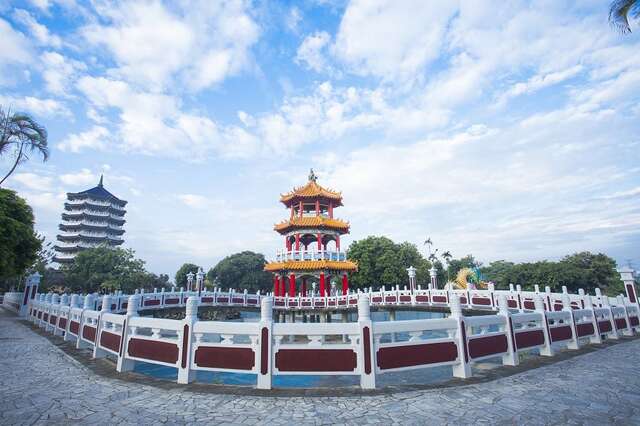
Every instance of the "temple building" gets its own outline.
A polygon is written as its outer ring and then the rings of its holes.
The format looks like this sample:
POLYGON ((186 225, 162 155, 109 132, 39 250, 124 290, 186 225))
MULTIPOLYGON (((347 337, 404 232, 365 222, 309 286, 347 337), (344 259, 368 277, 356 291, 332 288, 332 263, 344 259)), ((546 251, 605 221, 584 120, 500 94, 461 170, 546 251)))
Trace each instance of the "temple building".
POLYGON ((67 201, 64 205, 65 210, 62 214, 62 222, 59 226, 61 233, 57 235, 58 242, 54 248, 56 252, 53 260, 58 263, 63 264, 72 262, 76 254, 83 249, 106 245, 112 247, 123 244, 125 206, 128 201, 121 200, 105 189, 103 185, 103 179, 101 175, 98 186, 78 193, 67 193, 67 201))
POLYGON ((280 200, 290 212, 289 219, 275 225, 274 230, 284 237, 284 248, 276 252, 276 260, 265 265, 265 270, 274 273, 274 296, 307 296, 309 279, 318 283, 320 297, 330 295, 331 289, 330 285, 332 277, 340 281, 342 287, 337 291, 345 295, 348 291, 348 272, 357 271, 357 264, 346 259, 346 253, 341 251, 340 239, 342 235, 349 233, 349 223, 334 217, 334 209, 343 205, 341 193, 324 188, 318 184, 316 174, 311 170, 307 184, 281 196, 280 200))

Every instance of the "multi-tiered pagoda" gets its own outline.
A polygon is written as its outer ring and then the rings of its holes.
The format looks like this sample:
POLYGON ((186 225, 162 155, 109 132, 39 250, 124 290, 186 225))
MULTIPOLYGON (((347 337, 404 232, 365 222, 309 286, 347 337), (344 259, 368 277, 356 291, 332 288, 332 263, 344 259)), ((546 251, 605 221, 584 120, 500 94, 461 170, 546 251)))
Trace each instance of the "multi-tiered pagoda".
POLYGON ((72 262, 78 252, 87 248, 93 248, 101 245, 116 246, 123 244, 125 206, 128 202, 119 199, 104 188, 102 175, 96 187, 77 193, 67 193, 67 201, 64 205, 65 209, 62 215, 62 223, 58 226, 62 232, 57 235, 58 243, 55 247, 56 254, 53 261, 63 264, 72 262))
POLYGON ((349 223, 334 217, 334 208, 343 206, 341 193, 324 188, 318 184, 316 176, 312 169, 307 184, 281 196, 280 200, 290 211, 289 219, 275 225, 274 229, 285 238, 285 248, 276 252, 276 260, 266 264, 265 270, 274 273, 274 296, 297 295, 307 296, 309 279, 319 284, 319 295, 323 297, 330 294, 332 277, 342 282, 342 289, 337 291, 345 295, 348 291, 348 272, 357 270, 357 264, 346 259, 346 253, 340 250, 340 236, 349 233, 349 223))

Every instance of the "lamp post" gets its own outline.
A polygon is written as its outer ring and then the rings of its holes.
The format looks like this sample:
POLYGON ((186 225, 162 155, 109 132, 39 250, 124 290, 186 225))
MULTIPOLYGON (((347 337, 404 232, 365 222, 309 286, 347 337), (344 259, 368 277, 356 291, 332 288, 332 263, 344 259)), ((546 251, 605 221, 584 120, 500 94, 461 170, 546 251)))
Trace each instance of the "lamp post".
POLYGON ((205 274, 202 268, 200 267, 196 275, 197 275, 198 297, 199 296, 200 296, 204 286, 204 276, 205 274))
POLYGON ((416 267, 415 269, 412 265, 410 267, 406 269, 408 273, 410 286, 411 293, 414 293, 415 289, 416 267))
POLYGON ((186 274, 187 280, 187 291, 191 291, 194 277, 195 275, 194 273, 190 271, 190 272, 186 274))

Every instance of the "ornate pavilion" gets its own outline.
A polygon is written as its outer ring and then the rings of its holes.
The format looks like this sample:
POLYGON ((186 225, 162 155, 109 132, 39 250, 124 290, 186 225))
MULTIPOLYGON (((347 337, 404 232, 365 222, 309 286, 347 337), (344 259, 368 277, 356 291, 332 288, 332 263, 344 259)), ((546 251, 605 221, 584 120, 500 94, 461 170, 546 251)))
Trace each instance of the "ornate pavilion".
POLYGON ((58 244, 54 247, 56 254, 53 260, 58 263, 63 264, 72 262, 77 253, 83 249, 96 247, 100 245, 117 246, 123 244, 125 206, 128 201, 121 200, 105 189, 103 185, 103 178, 101 175, 98 186, 78 193, 67 193, 67 201, 64 205, 64 211, 62 215, 62 223, 58 226, 62 232, 57 235, 58 244))
POLYGON ((307 184, 281 196, 280 200, 290 212, 290 218, 274 226, 275 231, 284 236, 285 248, 276 252, 276 260, 265 265, 265 270, 274 273, 274 296, 284 296, 307 295, 309 278, 319 283, 319 294, 323 297, 331 292, 331 278, 339 278, 342 283, 341 294, 348 293, 348 272, 357 271, 357 264, 346 259, 346 253, 340 250, 340 236, 349 233, 349 223, 334 217, 334 208, 343 206, 341 193, 323 187, 318 184, 316 174, 311 170, 307 184))

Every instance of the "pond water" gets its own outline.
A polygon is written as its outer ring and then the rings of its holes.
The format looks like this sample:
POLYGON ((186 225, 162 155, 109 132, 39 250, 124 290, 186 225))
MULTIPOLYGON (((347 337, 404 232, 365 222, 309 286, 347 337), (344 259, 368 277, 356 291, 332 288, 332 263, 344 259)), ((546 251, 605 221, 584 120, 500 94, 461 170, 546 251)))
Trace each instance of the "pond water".
MULTIPOLYGON (((452 379, 451 366, 438 367, 383 374, 377 376, 377 386, 382 387, 391 385, 434 384, 452 379)), ((359 376, 331 376, 307 375, 303 376, 293 375, 273 376, 273 386, 279 388, 318 388, 359 386, 359 376)), ((197 371, 194 380, 200 383, 206 383, 245 386, 256 386, 256 374, 197 371)), ((162 366, 141 362, 137 362, 134 371, 154 377, 173 381, 177 380, 177 368, 162 366)), ((396 311, 396 320, 408 320, 438 318, 443 318, 446 314, 433 312, 417 311, 396 311)), ((260 316, 259 312, 249 311, 242 311, 240 319, 233 321, 253 322, 259 320, 260 316)), ((372 321, 389 321, 389 313, 385 311, 375 311, 371 313, 372 321)), ((492 368, 500 363, 488 361, 480 368, 492 368)), ((396 333, 396 340, 406 340, 409 336, 405 333, 396 333)), ((434 332, 428 337, 440 337, 445 335, 434 332)), ((355 312, 350 314, 350 321, 355 320, 357 316, 355 312)), ((381 340, 384 341, 391 338, 386 336, 381 340)))

